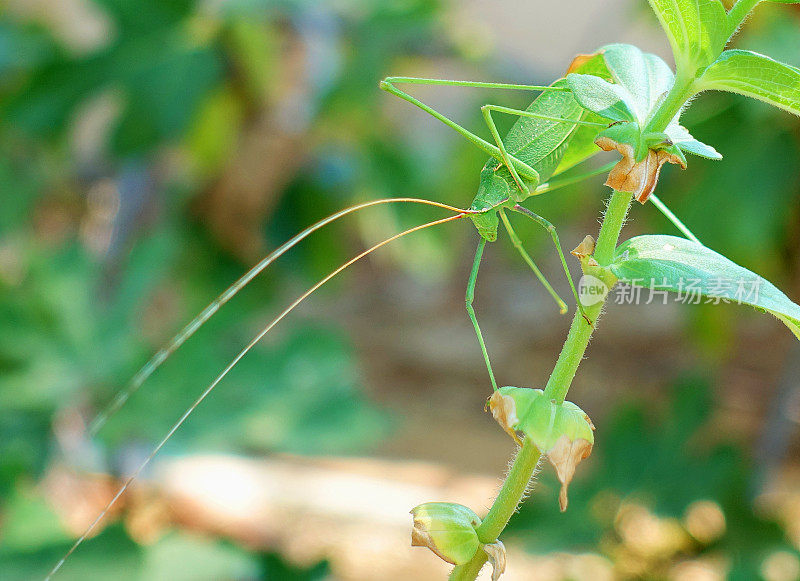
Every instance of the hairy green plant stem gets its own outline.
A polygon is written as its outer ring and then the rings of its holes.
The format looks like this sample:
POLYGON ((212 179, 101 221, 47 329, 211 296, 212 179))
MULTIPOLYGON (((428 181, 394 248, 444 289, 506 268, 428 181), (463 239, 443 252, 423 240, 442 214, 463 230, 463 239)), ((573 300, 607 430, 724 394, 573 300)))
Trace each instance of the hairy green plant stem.
POLYGON ((693 92, 696 71, 686 72, 679 67, 675 81, 667 96, 648 123, 643 132, 659 132, 664 131, 671 121, 679 112, 693 92))
MULTIPOLYGON (((550 399, 563 402, 570 387, 604 306, 604 300, 585 309, 589 318, 595 322, 593 326, 588 325, 578 312, 574 317, 566 341, 545 388, 545 393, 550 399)), ((602 266, 607 266, 612 262, 617 243, 629 209, 632 197, 631 193, 615 191, 611 197, 603 221, 595 248, 594 258, 602 266)))
MULTIPOLYGON (((508 474, 499 494, 492 507, 477 530, 480 543, 489 544, 496 542, 516 509, 533 475, 540 458, 540 452, 532 442, 526 439, 519 451, 508 474)), ((479 549, 471 561, 466 564, 455 567, 450 576, 450 581, 471 581, 475 579, 486 562, 488 557, 485 551, 479 549)), ((588 326, 582 318, 578 312, 578 317, 588 326)))
MULTIPOLYGON (((532 477, 540 458, 540 453, 530 440, 526 439, 518 454, 495 502, 477 530, 480 541, 486 545, 495 542, 515 511, 532 477)), ((550 397, 563 401, 587 347, 603 306, 603 301, 586 309, 587 315, 595 322, 595 326, 588 325, 578 310, 574 316, 567 339, 545 390, 550 397)), ((595 251, 595 259, 602 265, 610 265, 632 198, 632 194, 615 191, 612 195, 602 223, 595 251)), ((487 559, 486 553, 480 549, 469 563, 455 567, 450 576, 450 581, 474 581, 487 559)))
MULTIPOLYGON (((495 502, 477 530, 480 541, 486 545, 495 542, 516 510, 540 460, 540 453, 527 438, 517 455, 495 502)), ((544 391, 553 400, 563 402, 574 378, 603 309, 605 300, 584 309, 594 324, 589 326, 578 309, 574 315, 567 338, 544 391)), ((610 265, 632 201, 632 193, 613 191, 602 222, 593 257, 601 267, 610 265)), ((689 74, 685 71, 679 71, 674 85, 647 125, 646 131, 660 132, 664 130, 693 94, 696 70, 689 74)), ((450 581, 474 581, 487 560, 487 553, 479 549, 469 562, 455 567, 450 576, 450 581)), ((758 0, 739 0, 732 11, 739 9, 733 16, 743 19, 756 4, 758 0)))

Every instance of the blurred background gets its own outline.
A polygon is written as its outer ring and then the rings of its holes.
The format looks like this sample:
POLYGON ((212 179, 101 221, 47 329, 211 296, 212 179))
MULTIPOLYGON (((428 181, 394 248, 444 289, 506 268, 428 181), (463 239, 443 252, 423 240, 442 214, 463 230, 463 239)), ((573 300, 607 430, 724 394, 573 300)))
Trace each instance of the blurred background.
MULTIPOLYGON (((670 60, 668 45, 645 1, 410 0, 5 0, 0 9, 0 579, 41 579, 196 396, 259 329, 294 297, 353 254, 404 228, 443 216, 433 208, 382 206, 351 216, 311 237, 254 281, 178 352, 92 440, 84 427, 165 341, 258 259, 305 226, 347 205, 383 197, 418 196, 466 207, 474 196, 484 155, 424 113, 377 89, 379 79, 390 74, 542 84, 561 76, 573 56, 611 42, 631 42, 670 60)), ((462 222, 418 233, 372 255, 314 295, 250 354, 185 424, 92 538, 69 559, 58 579, 205 580, 442 580, 448 568, 429 552, 409 547, 412 506, 431 500, 461 501, 481 513, 490 506, 514 446, 483 409, 490 386, 462 300, 477 233, 462 222)), ((779 322, 736 306, 671 305, 611 305, 569 395, 597 424, 595 451, 571 485, 569 512, 558 514, 557 487, 549 466, 503 538, 511 556, 507 580, 800 580, 800 388, 800 346, 779 322)), ((721 163, 692 158, 688 172, 665 167, 659 194, 707 244, 800 298, 800 127, 796 118, 739 97, 714 93, 698 99, 683 119, 695 135, 724 153, 721 163)), ((503 239, 488 248, 479 280, 476 305, 501 384, 541 387, 551 369, 569 323, 503 239)), ((530 204, 557 225, 567 250, 595 231, 607 188, 595 179, 530 204)), ((776 4, 761 6, 736 43, 798 65, 800 10, 776 4)), ((418 87, 414 93, 482 135, 486 133, 478 108, 486 102, 525 107, 526 94, 418 87)), ((569 293, 547 233, 519 223, 525 242, 563 296, 569 293)), ((646 232, 675 233, 652 206, 635 207, 624 237, 646 232)))

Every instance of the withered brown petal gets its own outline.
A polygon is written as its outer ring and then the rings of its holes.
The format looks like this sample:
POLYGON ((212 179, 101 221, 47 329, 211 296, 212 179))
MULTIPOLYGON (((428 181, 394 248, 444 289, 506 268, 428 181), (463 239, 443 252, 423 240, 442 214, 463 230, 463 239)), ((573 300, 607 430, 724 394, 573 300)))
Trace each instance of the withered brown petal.
POLYGON ((489 407, 494 418, 509 435, 518 443, 521 443, 515 431, 515 427, 519 424, 519 419, 516 413, 516 404, 513 398, 507 395, 503 395, 499 392, 495 391, 489 400, 489 407))
POLYGON ((617 142, 607 137, 600 136, 595 142, 604 151, 618 150, 623 157, 620 161, 611 171, 605 184, 615 190, 633 193, 636 200, 643 204, 647 201, 657 184, 661 168, 667 162, 678 165, 684 170, 686 166, 681 158, 665 150, 649 150, 644 160, 636 162, 633 148, 630 144, 617 142))
POLYGON ((547 452, 547 458, 556 470, 558 478, 562 485, 559 496, 559 501, 560 509, 563 513, 567 508, 568 502, 567 489, 574 475, 577 464, 591 454, 593 444, 586 439, 580 438, 571 441, 566 435, 562 435, 556 442, 554 446, 547 452))

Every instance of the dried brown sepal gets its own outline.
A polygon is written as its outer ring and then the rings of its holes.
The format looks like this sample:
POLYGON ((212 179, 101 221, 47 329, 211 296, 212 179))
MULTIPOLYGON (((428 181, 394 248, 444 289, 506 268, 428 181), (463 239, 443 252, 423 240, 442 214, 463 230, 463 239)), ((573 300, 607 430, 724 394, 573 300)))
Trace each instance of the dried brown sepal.
POLYGON ((498 581, 506 569, 506 551, 504 545, 500 540, 496 540, 494 543, 484 545, 483 550, 487 553, 489 563, 492 565, 493 569, 491 580, 494 581, 498 581))
POLYGON ((415 521, 413 525, 411 537, 411 547, 428 547, 438 556, 447 562, 450 562, 448 558, 443 555, 438 549, 432 540, 429 533, 421 527, 419 522, 415 521))
POLYGON ((565 76, 580 70, 583 65, 598 55, 600 53, 595 53, 591 54, 579 54, 573 59, 568 68, 566 72, 565 76))
POLYGON ((643 204, 647 201, 657 184, 661 168, 667 162, 678 165, 683 169, 687 168, 685 162, 679 157, 665 150, 648 150, 646 157, 642 161, 636 162, 634 147, 627 143, 619 143, 605 136, 599 136, 595 142, 604 151, 618 150, 624 157, 611 171, 605 184, 615 190, 633 193, 636 200, 643 204))
POLYGON ((499 391, 495 391, 489 399, 489 407, 494 418, 507 433, 514 439, 517 444, 522 445, 521 441, 515 430, 519 423, 519 419, 517 415, 515 400, 510 396, 501 394, 499 391))
POLYGON ((582 266, 600 266, 593 257, 595 250, 596 243, 593 237, 588 234, 579 245, 575 249, 571 251, 571 254, 576 257, 581 261, 582 266))
POLYGON ((570 253, 580 259, 586 258, 592 256, 594 253, 596 244, 594 238, 590 235, 586 235, 582 242, 574 249, 570 253))
POLYGON ((561 512, 566 511, 568 504, 568 486, 574 475, 577 464, 591 454, 593 444, 585 439, 581 438, 570 440, 566 435, 562 435, 556 442, 554 446, 547 452, 547 458, 556 470, 558 478, 561 483, 561 487, 559 495, 559 504, 561 512))

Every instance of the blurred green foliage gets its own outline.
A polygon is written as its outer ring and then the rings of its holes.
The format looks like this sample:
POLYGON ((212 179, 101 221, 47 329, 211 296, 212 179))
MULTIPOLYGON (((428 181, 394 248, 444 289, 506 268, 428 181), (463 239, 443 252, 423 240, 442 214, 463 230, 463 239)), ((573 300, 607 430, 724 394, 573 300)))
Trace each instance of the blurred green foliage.
MULTIPOLYGON (((74 411, 89 418, 106 404, 156 348, 247 268, 250 254, 222 241, 202 203, 240 168, 235 162, 249 135, 265 117, 284 157, 257 161, 286 170, 286 175, 260 185, 275 198, 254 214, 258 239, 270 249, 312 222, 352 202, 409 194, 465 206, 473 196, 484 155, 421 114, 409 124, 396 112, 404 108, 376 89, 386 74, 413 74, 455 62, 471 76, 530 82, 536 71, 498 71, 497 64, 470 61, 450 31, 444 2, 420 0, 309 2, 285 0, 231 0, 218 5, 187 0, 96 0, 89 5, 104 32, 94 43, 69 43, 58 20, 5 8, 0 14, 0 550, 0 579, 27 579, 44 573, 68 547, 69 538, 34 486, 50 464, 63 459, 86 469, 114 472, 138 458, 282 304, 366 242, 432 216, 427 208, 372 209, 369 220, 323 231, 252 284, 160 370, 85 450, 65 450, 53 435, 74 411)), ((641 498, 659 515, 679 515, 696 499, 711 499, 721 506, 729 523, 726 535, 713 546, 694 549, 697 554, 716 549, 734 557, 738 573, 749 580, 761 552, 785 545, 781 529, 754 516, 743 493, 748 470, 745 451, 717 444, 694 450, 691 434, 701 433, 712 403, 708 392, 696 386, 679 391, 674 410, 654 426, 640 406, 627 407, 599 434, 595 464, 607 467, 572 485, 570 512, 559 518, 549 497, 536 494, 515 526, 536 551, 602 547, 614 524, 592 516, 592 501, 604 491, 641 498)), ((363 398, 358 367, 346 338, 335 326, 307 320, 288 332, 280 331, 243 362, 170 443, 166 451, 177 454, 199 449, 348 453, 368 449, 391 429, 392 419, 363 398)), ((777 282, 792 268, 783 259, 796 238, 799 145, 797 123, 783 114, 732 95, 700 98, 684 118, 697 136, 725 154, 724 162, 694 160, 689 172, 666 171, 661 194, 709 246, 777 282)), ((152 546, 137 545, 118 524, 75 554, 63 578, 201 579, 210 578, 319 579, 327 573, 325 564, 301 572, 275 555, 258 555, 225 542, 174 531, 152 546)), ((443 230, 426 232, 395 246, 390 258, 416 277, 444 276, 463 257, 460 239, 443 230)), ((779 15, 766 8, 751 23, 741 44, 795 62, 798 18, 783 7, 779 15)), ((536 209, 558 225, 594 221, 602 190, 597 179, 591 186, 536 200, 536 209)), ((522 107, 525 96, 453 91, 445 105, 471 130, 485 131, 477 107, 487 101, 522 107)), ((724 344, 734 326, 698 308, 695 340, 724 344)), ((670 231, 666 223, 648 207, 636 213, 636 228, 670 231)), ((550 245, 546 233, 520 222, 519 231, 534 244, 550 245)))
MULTIPOLYGON (((236 248, 224 247, 204 223, 198 202, 221 181, 256 120, 271 116, 279 121, 272 130, 290 145, 294 136, 317 146, 297 160, 274 160, 290 166, 286 193, 275 202, 276 221, 264 209, 259 232, 264 247, 273 246, 333 210, 353 201, 408 193, 424 181, 412 168, 412 153, 394 139, 389 119, 381 116, 377 83, 400 53, 449 50, 436 33, 439 5, 432 2, 342 3, 338 6, 299 2, 233 1, 212 9, 192 0, 105 0, 94 3, 109 33, 88 48, 64 42, 56 24, 8 10, 0 18, 0 189, 4 190, 0 227, 0 487, 3 521, 0 578, 19 579, 42 575, 68 547, 68 537, 31 486, 61 455, 85 468, 112 472, 139 457, 141 447, 149 447, 286 299, 348 254, 347 230, 333 228, 275 265, 272 275, 253 282, 139 392, 87 450, 63 450, 55 439, 60 421, 77 411, 88 418, 102 408, 158 346, 244 270, 236 248), (81 124, 97 110, 108 118, 81 138, 81 124)), ((347 453, 370 448, 388 432, 391 418, 365 401, 349 344, 339 330, 310 321, 261 345, 233 371, 222 389, 205 403, 166 448, 171 454, 201 449, 347 453)), ((107 530, 68 565, 76 578, 216 579, 221 578, 314 579, 323 577, 325 566, 300 572, 271 554, 260 557, 218 541, 196 539, 177 532, 146 548, 137 545, 117 525, 107 530)), ((385 227, 417 221, 419 210, 383 211, 385 227)), ((415 243, 435 250, 436 234, 415 243)))

